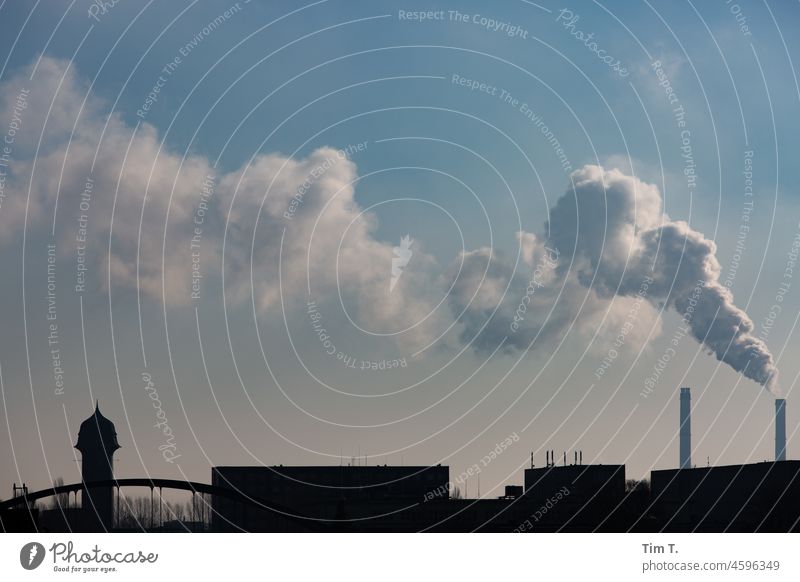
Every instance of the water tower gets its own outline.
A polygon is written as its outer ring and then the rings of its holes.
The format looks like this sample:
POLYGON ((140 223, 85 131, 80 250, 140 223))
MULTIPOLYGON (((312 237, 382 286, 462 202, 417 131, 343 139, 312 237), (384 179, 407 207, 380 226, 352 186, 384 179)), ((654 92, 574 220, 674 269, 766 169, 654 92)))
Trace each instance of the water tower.
MULTIPOLYGON (((96 407, 94 414, 81 423, 75 448, 81 452, 82 462, 82 482, 87 483, 101 481, 108 481, 113 479, 113 453, 120 448, 114 424, 108 419, 103 416, 99 410, 99 403, 96 407)), ((90 487, 83 492, 82 503, 83 510, 91 516, 90 520, 98 522, 105 530, 111 530, 113 523, 113 486, 90 487)))

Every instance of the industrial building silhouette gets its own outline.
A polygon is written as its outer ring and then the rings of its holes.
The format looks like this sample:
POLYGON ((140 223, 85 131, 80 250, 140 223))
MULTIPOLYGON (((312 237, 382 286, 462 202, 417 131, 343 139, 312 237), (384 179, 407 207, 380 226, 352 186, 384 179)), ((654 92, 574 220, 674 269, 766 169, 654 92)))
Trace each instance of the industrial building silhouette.
POLYGON ((678 469, 652 470, 650 482, 626 481, 625 465, 582 464, 582 453, 573 452, 570 464, 565 451, 559 464, 553 451, 547 451, 544 466, 524 470, 524 485, 507 485, 503 496, 491 499, 462 499, 454 495, 448 466, 398 466, 357 464, 333 466, 219 466, 211 468, 211 485, 152 478, 114 479, 113 454, 120 448, 113 423, 98 410, 81 424, 75 448, 82 453, 82 483, 31 492, 14 484, 14 498, 0 504, 0 523, 4 531, 112 531, 120 529, 114 515, 119 512, 120 487, 149 486, 151 490, 165 488, 181 489, 199 495, 209 520, 185 522, 152 518, 140 528, 150 531, 369 532, 627 532, 796 532, 800 531, 800 461, 786 460, 785 400, 775 400, 775 462, 693 468, 691 464, 691 396, 689 388, 680 389, 678 469), (39 512, 36 500, 66 494, 75 496, 75 505, 39 512))

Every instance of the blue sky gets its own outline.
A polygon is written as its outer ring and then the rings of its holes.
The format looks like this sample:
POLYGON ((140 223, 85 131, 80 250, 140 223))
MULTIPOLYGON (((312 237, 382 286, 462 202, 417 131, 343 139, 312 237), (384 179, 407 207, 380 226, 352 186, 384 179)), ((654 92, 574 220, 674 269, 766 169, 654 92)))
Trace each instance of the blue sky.
MULTIPOLYGON (((339 456, 370 455, 370 462, 447 463, 456 474, 515 431, 522 440, 480 475, 483 495, 520 478, 530 451, 582 449, 592 462, 626 462, 631 478, 677 463, 677 388, 689 384, 695 396, 695 462, 734 463, 772 458, 771 394, 705 352, 693 338, 683 340, 653 395, 641 398, 642 383, 669 345, 680 318, 654 301, 606 376, 594 375, 622 324, 629 304, 615 299, 570 315, 565 335, 505 354, 468 349, 457 329, 412 362, 420 337, 465 323, 449 305, 447 280, 460 253, 490 247, 527 279, 516 231, 545 236, 548 213, 567 190, 571 179, 531 112, 551 130, 574 171, 589 163, 614 168, 659 187, 665 213, 715 241, 723 279, 730 274, 743 219, 746 153, 752 151, 753 194, 746 238, 731 286, 736 305, 748 312, 757 336, 776 301, 800 218, 795 167, 798 144, 797 5, 783 2, 642 3, 458 2, 253 2, 120 2, 93 20, 89 2, 4 2, 0 7, 0 79, 6 134, 20 86, 32 91, 13 154, 15 178, 0 214, 4 334, 0 335, 4 407, 10 439, 0 441, 0 461, 29 482, 45 485, 55 475, 75 481, 74 432, 96 396, 121 435, 117 474, 185 475, 205 481, 211 464, 339 463, 339 456), (411 365, 386 371, 350 370, 324 353, 307 313, 303 249, 291 255, 293 273, 277 279, 281 227, 301 231, 301 222, 263 221, 251 232, 271 176, 291 195, 325 152, 366 143, 311 186, 324 203, 331 191, 353 189, 329 230, 322 221, 311 249, 341 250, 340 280, 309 262, 313 292, 337 350, 370 361, 406 359, 411 365), (196 216, 201 177, 217 176, 216 210, 204 227, 203 298, 194 302, 161 297, 163 220, 169 207, 167 249, 186 244, 183 221, 196 216), (72 125, 108 168, 125 170, 111 227, 112 187, 98 177, 89 224, 92 261, 86 293, 73 292, 75 215, 85 180, 78 140, 69 140, 72 125), (46 339, 46 243, 58 241, 58 309, 66 384, 64 395, 55 395, 46 339), (371 286, 390 271, 373 271, 407 233, 416 243, 404 290, 389 314, 371 286), (158 450, 164 439, 141 381, 144 370, 154 376, 181 460, 167 464, 158 450), (686 114, 682 129, 652 64, 658 61, 686 114), (697 187, 687 188, 681 130, 689 130, 697 187), (620 76, 575 33, 593 33, 598 49, 624 64, 628 75, 620 76), (161 163, 143 215, 137 180, 161 163), (420 22, 401 19, 398 11, 440 10, 443 18, 420 22), (254 198, 241 208, 235 183, 243 169, 254 198), (515 37, 485 27, 482 16, 521 30, 515 37), (65 71, 45 134, 38 126, 65 71), (405 335, 380 336, 419 321, 433 307, 432 316, 405 335), (151 277, 152 293, 130 282, 136 273, 151 277), (137 116, 162 75, 161 86, 151 109, 137 116), (122 161, 132 136, 149 136, 122 161), (250 285, 250 252, 256 259, 255 300, 250 285), (454 75, 486 86, 475 91, 454 81, 454 75), (121 261, 107 279, 108 250, 121 261), (221 256, 226 256, 226 295, 219 274, 221 256), (144 247, 140 237, 126 232, 142 219, 144 247), (466 23, 452 20, 452 9, 467 15, 466 23), (229 16, 202 32, 228 9, 229 16)), ((789 457, 799 444, 792 427, 800 413, 792 397, 800 291, 792 280, 775 325, 763 336, 779 367, 790 427, 789 457)), ((168 275, 188 267, 187 259, 164 253, 168 275)))

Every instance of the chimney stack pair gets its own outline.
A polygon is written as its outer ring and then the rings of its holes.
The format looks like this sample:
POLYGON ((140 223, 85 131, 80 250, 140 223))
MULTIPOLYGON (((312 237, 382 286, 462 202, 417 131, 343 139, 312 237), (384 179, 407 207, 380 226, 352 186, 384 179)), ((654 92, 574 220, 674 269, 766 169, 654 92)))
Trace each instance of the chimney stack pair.
MULTIPOLYGON (((680 393, 680 424, 679 429, 680 469, 691 468, 691 395, 690 388, 682 387, 680 393)), ((780 398, 775 400, 775 461, 786 461, 786 419, 785 415, 786 399, 780 398)))

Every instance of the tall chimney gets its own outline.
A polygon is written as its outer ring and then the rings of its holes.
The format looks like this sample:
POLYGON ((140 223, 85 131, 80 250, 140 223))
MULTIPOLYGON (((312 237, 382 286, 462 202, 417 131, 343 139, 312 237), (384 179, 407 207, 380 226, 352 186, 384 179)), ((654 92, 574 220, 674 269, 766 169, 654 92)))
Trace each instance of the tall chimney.
POLYGON ((679 469, 691 468, 691 395, 689 387, 682 387, 680 393, 680 442, 679 446, 680 452, 680 460, 679 469))
POLYGON ((785 408, 786 400, 781 398, 775 400, 775 461, 786 461, 786 427, 785 408))

